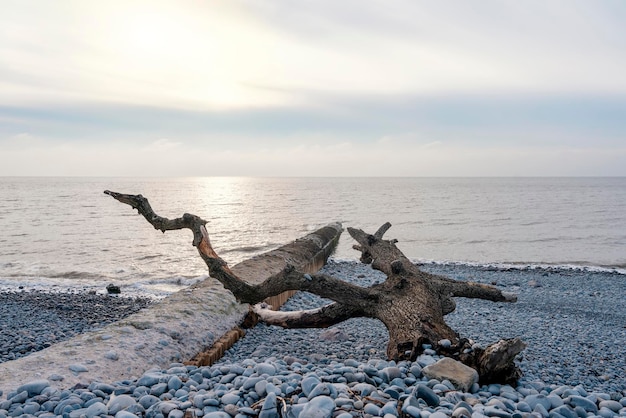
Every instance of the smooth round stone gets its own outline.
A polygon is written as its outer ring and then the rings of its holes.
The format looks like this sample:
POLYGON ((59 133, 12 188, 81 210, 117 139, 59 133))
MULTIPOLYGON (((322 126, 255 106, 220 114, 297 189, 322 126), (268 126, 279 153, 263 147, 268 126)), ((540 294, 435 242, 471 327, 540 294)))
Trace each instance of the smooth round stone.
POLYGON ((554 395, 549 395, 545 398, 549 399, 549 400, 551 404, 551 409, 557 408, 563 405, 564 405, 564 401, 558 396, 554 395))
POLYGON ((354 400, 342 397, 340 397, 334 399, 335 405, 338 407, 343 407, 347 405, 349 407, 353 407, 354 400))
POLYGON ((439 383, 437 384, 435 384, 432 388, 433 391, 438 392, 442 392, 444 393, 450 390, 450 388, 443 384, 439 383))
POLYGON ((265 396, 266 392, 266 388, 268 383, 267 381, 261 378, 254 386, 255 392, 260 396, 265 396))
POLYGON ((108 415, 108 408, 101 402, 96 402, 88 407, 87 409, 86 407, 85 415, 87 415, 87 417, 96 417, 106 415, 108 415))
POLYGON ((312 399, 318 396, 325 395, 327 396, 332 394, 332 389, 333 389, 332 385, 331 385, 327 383, 321 383, 317 385, 316 385, 310 393, 309 394, 307 398, 312 399))
POLYGON ((263 403, 263 405, 258 418, 278 418, 277 403, 277 398, 275 392, 270 392, 263 403))
POLYGON ((34 402, 27 402, 23 407, 23 413, 32 415, 39 411, 41 407, 38 403, 34 402))
POLYGON ((419 408, 412 405, 409 405, 405 410, 404 412, 413 418, 420 418, 421 416, 421 411, 419 408))
POLYGON ((423 399, 428 406, 435 407, 439 405, 440 401, 439 397, 432 389, 427 386, 422 384, 418 384, 416 388, 415 388, 412 395, 419 399, 423 399))
POLYGON ((487 389, 490 393, 497 396, 500 395, 501 391, 501 385, 497 384, 490 384, 487 389))
POLYGON ((327 396, 319 396, 314 398, 304 405, 303 409, 299 415, 299 418, 331 418, 333 412, 335 408, 335 404, 332 398, 327 396))
POLYGON ((32 396, 38 395, 46 388, 50 386, 50 382, 45 379, 35 380, 22 385, 17 388, 17 394, 23 391, 27 391, 29 397, 34 397, 32 396))
POLYGON ((401 378, 402 374, 401 370, 397 367, 384 367, 378 374, 385 382, 389 382, 396 378, 401 378))
POLYGON ((227 384, 233 382, 237 375, 233 373, 228 373, 221 378, 220 381, 221 384, 227 384))
POLYGON ((364 397, 369 395, 376 390, 376 387, 368 383, 361 383, 354 385, 351 389, 360 393, 360 395, 364 397))
POLYGON ((272 383, 270 382, 268 382, 265 389, 267 393, 273 392, 274 393, 279 396, 281 395, 281 389, 272 383))
POLYGON ((307 376, 302 380, 301 385, 303 393, 307 398, 311 392, 317 385, 321 383, 321 382, 317 376, 307 376))
POLYGON ((385 389, 384 392, 392 398, 397 400, 398 399, 400 398, 400 393, 397 389, 389 387, 385 389))
POLYGON ((536 413, 540 415, 545 418, 546 418, 549 416, 549 412, 548 411, 542 404, 537 404, 533 409, 533 413, 536 413))
POLYGON ((521 401, 516 404, 516 409, 521 412, 528 413, 532 412, 532 409, 528 403, 524 401, 521 401))
POLYGON ((363 411, 364 413, 369 414, 373 416, 379 416, 381 411, 380 407, 373 403, 368 403, 364 406, 363 411))
POLYGON ((486 408, 485 406, 483 413, 487 416, 491 417, 504 418, 512 418, 512 414, 507 412, 504 410, 497 408, 493 406, 487 406, 486 408))
POLYGON ((221 411, 211 411, 213 412, 209 412, 204 415, 204 418, 233 418, 228 413, 221 411))
POLYGON ((430 355, 422 354, 416 360, 418 364, 422 367, 423 367, 434 364, 438 361, 430 355))
POLYGON ((458 407, 456 408, 455 408, 452 414, 452 417, 457 418, 471 418, 472 414, 467 408, 463 407, 458 407))
POLYGON ((421 367, 417 365, 414 365, 410 367, 409 372, 411 374, 416 378, 421 378, 422 374, 422 369, 421 367))
POLYGON ((185 366, 175 365, 171 365, 173 366, 168 369, 167 370, 167 374, 173 374, 182 375, 187 374, 188 371, 186 367, 185 366))
POLYGON ((240 407, 242 408, 238 408, 238 412, 241 414, 256 416, 257 414, 257 412, 253 409, 249 407, 240 407))
POLYGON ((381 409, 381 413, 385 416, 392 415, 396 416, 397 414, 398 401, 390 401, 385 404, 381 409))
POLYGON ((429 418, 448 418, 448 417, 445 413, 438 411, 435 412, 429 415, 429 418))
POLYGON ((233 393, 227 393, 221 397, 221 402, 224 404, 236 404, 241 399, 240 396, 233 393))
POLYGON ((259 375, 268 374, 266 375, 272 376, 276 374, 276 369, 274 365, 267 363, 260 363, 256 365, 256 370, 259 375))
POLYGON ((87 370, 89 369, 85 366, 81 364, 73 364, 69 366, 69 370, 73 372, 74 373, 81 373, 89 371, 87 370))
POLYGON ((137 386, 143 386, 150 387, 160 382, 160 381, 163 376, 162 374, 158 373, 145 373, 137 382, 137 386))
POLYGON ((618 414, 617 413, 608 408, 604 407, 601 407, 598 412, 597 414, 602 417, 605 418, 612 418, 616 416, 618 414))
POLYGON ((178 376, 172 376, 168 381, 167 385, 168 389, 172 389, 176 390, 180 389, 183 385, 183 384, 181 380, 178 376))
POLYGON ((109 415, 114 415, 118 412, 122 410, 127 409, 131 406, 137 404, 134 398, 128 395, 120 395, 115 397, 114 397, 107 403, 108 411, 109 415))
POLYGON ((216 407, 220 405, 220 401, 218 399, 212 398, 205 398, 203 402, 203 405, 206 406, 212 406, 216 407))
POLYGON ((578 418, 578 416, 574 410, 568 406, 566 405, 562 405, 552 410, 551 413, 555 413, 560 415, 566 418, 578 418))
POLYGON ((175 410, 171 410, 167 415, 167 418, 183 418, 185 413, 185 412, 179 409, 173 409, 175 410))
POLYGON ((246 379, 242 385, 242 389, 247 391, 255 387, 256 383, 261 382, 259 381, 264 381, 264 377, 250 377, 246 379))
POLYGON ((159 383, 155 385, 150 389, 150 394, 158 397, 165 393, 167 391, 168 387, 167 383, 159 383))
POLYGON ((525 398, 524 401, 534 410, 537 405, 539 404, 543 406, 546 410, 550 410, 552 408, 552 404, 550 400, 545 395, 541 394, 537 394, 535 395, 530 395, 525 398))
POLYGON ((86 408, 87 408, 92 405, 96 403, 104 401, 103 400, 103 398, 95 397, 85 402, 83 406, 86 408))
POLYGON ((152 406, 160 401, 161 400, 157 397, 149 394, 143 396, 139 398, 139 404, 146 409, 150 408, 152 406))
POLYGON ((573 395, 566 398, 564 401, 574 407, 580 406, 586 411, 597 415, 598 409, 595 403, 585 397, 573 395))
POLYGON ((172 411, 176 409, 177 409, 177 405, 173 402, 163 401, 156 405, 155 407, 158 411, 166 416, 172 411))
POLYGON ((104 355, 105 358, 110 360, 115 361, 119 360, 119 356, 117 352, 115 351, 107 351, 104 355))
POLYGON ((174 394, 174 397, 183 402, 188 400, 189 396, 189 393, 186 388, 182 388, 177 390, 176 390, 174 394))
POLYGON ((104 383, 101 383, 97 382, 99 383, 94 383, 93 386, 92 391, 94 391, 98 390, 104 392, 102 393, 110 394, 114 392, 116 388, 112 385, 104 383))
POLYGON ((519 400, 519 396, 516 392, 507 390, 503 390, 499 395, 514 402, 518 402, 519 400))
POLYGON ((122 410, 115 414, 115 418, 135 418, 138 416, 134 414, 125 410, 122 410))
POLYGON ((373 366, 368 364, 363 368, 363 372, 367 374, 370 377, 377 375, 378 371, 378 369, 377 368, 373 366))
POLYGON ((28 396, 28 391, 24 390, 17 392, 15 395, 8 399, 13 403, 16 404, 22 403, 28 399, 29 395, 28 396))
POLYGON ((348 359, 344 362, 345 366, 352 367, 358 367, 360 364, 357 360, 353 359, 348 359))
POLYGON ((460 408, 464 408, 470 412, 471 413, 475 412, 474 411, 472 407, 468 402, 464 401, 459 401, 458 403, 454 405, 453 409, 460 408))
POLYGON ((602 408, 604 407, 609 409, 614 412, 618 413, 623 406, 618 402, 614 400, 603 400, 599 402, 599 407, 602 408))

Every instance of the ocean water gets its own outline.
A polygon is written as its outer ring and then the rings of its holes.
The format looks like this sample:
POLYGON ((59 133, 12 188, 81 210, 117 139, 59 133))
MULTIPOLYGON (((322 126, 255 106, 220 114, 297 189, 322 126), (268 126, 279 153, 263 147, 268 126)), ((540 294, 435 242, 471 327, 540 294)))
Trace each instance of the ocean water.
MULTIPOLYGON (((0 178, 0 288, 90 289, 102 291, 109 282, 120 285, 128 292, 163 296, 206 277, 207 271, 192 245, 190 231, 157 232, 135 211, 104 194, 104 190, 145 195, 158 215, 175 218, 188 211, 210 221, 207 227, 216 251, 231 265, 295 239, 335 220, 371 232, 388 220, 393 226, 384 237, 398 239, 400 248, 413 260, 516 266, 560 266, 564 268, 609 269, 626 275, 626 178, 166 178, 6 178, 0 178)), ((335 255, 338 259, 358 259, 351 237, 344 231, 335 255)))

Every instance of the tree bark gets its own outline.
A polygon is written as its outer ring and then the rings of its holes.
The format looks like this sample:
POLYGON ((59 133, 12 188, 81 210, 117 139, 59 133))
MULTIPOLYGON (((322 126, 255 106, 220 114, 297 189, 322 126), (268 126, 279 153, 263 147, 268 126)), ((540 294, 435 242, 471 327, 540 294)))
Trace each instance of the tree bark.
POLYGON ((520 339, 502 340, 484 349, 476 349, 445 323, 444 316, 455 309, 454 297, 480 298, 496 302, 516 302, 516 296, 501 291, 495 287, 471 282, 458 281, 421 271, 395 245, 397 241, 382 239, 392 224, 386 222, 372 235, 358 229, 348 228, 348 233, 359 243, 353 247, 361 252, 361 261, 384 273, 388 280, 367 288, 354 285, 328 275, 318 274, 304 274, 289 266, 259 284, 249 284, 235 275, 213 249, 205 226, 207 222, 194 215, 185 214, 180 218, 171 220, 156 215, 145 198, 140 195, 128 195, 105 190, 108 195, 138 210, 151 225, 162 231, 190 228, 194 235, 193 244, 209 269, 210 275, 219 281, 242 303, 258 304, 250 310, 266 323, 286 327, 327 327, 353 317, 363 316, 380 319, 389 331, 387 357, 396 360, 415 360, 423 351, 423 346, 428 344, 439 353, 456 359, 476 369, 482 383, 496 382, 513 383, 522 375, 513 360, 526 347, 520 339), (334 302, 319 309, 295 312, 276 312, 259 303, 268 297, 288 290, 302 290, 330 299, 334 302), (443 344, 441 340, 449 340, 451 344, 443 344))

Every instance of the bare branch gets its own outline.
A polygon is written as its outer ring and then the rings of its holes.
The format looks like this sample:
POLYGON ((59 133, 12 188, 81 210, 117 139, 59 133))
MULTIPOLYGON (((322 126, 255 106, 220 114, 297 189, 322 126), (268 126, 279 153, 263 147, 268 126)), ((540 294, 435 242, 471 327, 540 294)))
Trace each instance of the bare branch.
POLYGON ((439 286, 441 286, 442 292, 446 292, 454 297, 474 298, 488 300, 496 302, 517 302, 517 297, 515 294, 504 292, 494 286, 472 282, 466 282, 453 280, 445 277, 432 275, 439 282, 439 286))
POLYGON ((287 290, 299 290, 306 291, 331 300, 347 305, 358 306, 362 306, 365 302, 370 303, 376 300, 376 294, 370 290, 336 278, 328 275, 320 274, 303 274, 294 270, 283 275, 273 276, 269 278, 259 286, 263 292, 268 292, 273 293, 278 289, 282 291, 287 290))
POLYGON ((362 306, 367 303, 373 303, 377 297, 363 288, 326 275, 308 275, 298 271, 292 266, 288 266, 280 272, 270 277, 262 283, 257 285, 252 285, 242 280, 229 269, 226 262, 217 255, 212 246, 205 226, 207 222, 194 215, 186 214, 181 218, 172 220, 159 216, 154 212, 146 198, 140 195, 130 195, 108 191, 104 192, 117 200, 134 208, 154 227, 163 231, 188 228, 194 232, 194 243, 201 257, 209 269, 210 275, 222 283, 224 287, 231 291, 239 302, 252 304, 260 302, 267 298, 289 290, 302 290, 352 306, 362 306))
POLYGON ((337 324, 353 317, 362 316, 362 313, 358 309, 335 303, 334 303, 315 309, 299 311, 273 311, 268 305, 262 304, 257 304, 252 307, 253 311, 267 324, 280 326, 284 328, 325 328, 337 324))
POLYGON ((380 240, 381 239, 382 239, 384 235, 387 231, 392 226, 391 223, 387 222, 381 226, 374 234, 374 237, 380 240))

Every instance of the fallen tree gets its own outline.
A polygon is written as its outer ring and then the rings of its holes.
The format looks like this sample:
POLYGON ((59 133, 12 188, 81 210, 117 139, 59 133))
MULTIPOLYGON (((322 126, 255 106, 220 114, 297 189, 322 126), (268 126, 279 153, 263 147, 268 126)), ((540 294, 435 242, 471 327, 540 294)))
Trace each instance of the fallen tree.
POLYGON ((353 247, 361 253, 361 261, 384 273, 388 277, 384 282, 364 288, 324 274, 305 274, 289 266, 259 284, 250 284, 237 277, 213 249, 205 226, 208 222, 195 215, 187 214, 172 220, 157 215, 144 196, 123 194, 106 190, 104 193, 136 209, 154 228, 162 231, 188 229, 194 233, 193 244, 209 269, 210 275, 231 291, 239 302, 251 304, 251 311, 266 323, 290 328, 327 327, 354 317, 367 317, 380 319, 390 333, 386 356, 395 360, 413 360, 422 353, 424 345, 430 345, 440 354, 456 359, 477 370, 482 383, 496 382, 513 383, 522 375, 513 360, 526 346, 519 338, 501 340, 483 349, 474 345, 447 325, 443 316, 456 310, 455 297, 477 298, 498 302, 516 302, 516 295, 503 292, 492 286, 471 282, 458 281, 421 271, 396 246, 396 240, 382 239, 392 224, 386 223, 371 235, 359 229, 348 228, 348 233, 359 243, 353 247), (267 298, 291 290, 302 290, 334 301, 323 307, 307 311, 285 312, 274 311, 262 302, 267 298))

